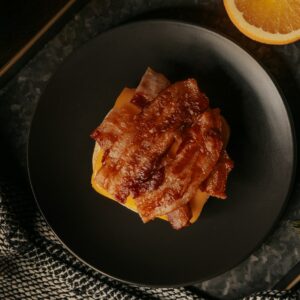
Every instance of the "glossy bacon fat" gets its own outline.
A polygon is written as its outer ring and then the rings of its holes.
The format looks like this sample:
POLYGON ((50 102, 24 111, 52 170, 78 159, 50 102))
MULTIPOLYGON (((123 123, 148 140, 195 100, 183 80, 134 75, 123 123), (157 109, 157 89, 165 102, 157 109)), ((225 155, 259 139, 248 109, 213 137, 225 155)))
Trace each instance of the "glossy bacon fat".
POLYGON ((99 145, 103 151, 102 166, 96 176, 97 183, 111 194, 114 198, 123 203, 129 195, 135 199, 138 212, 145 223, 159 216, 166 215, 173 228, 178 229, 190 225, 191 211, 189 203, 199 189, 211 195, 224 199, 227 177, 233 167, 233 163, 230 159, 226 151, 223 131, 224 125, 219 109, 210 109, 207 96, 200 91, 195 79, 188 79, 171 84, 165 76, 148 68, 140 82, 130 103, 121 107, 115 106, 108 114, 99 127, 95 129, 91 136, 99 145))

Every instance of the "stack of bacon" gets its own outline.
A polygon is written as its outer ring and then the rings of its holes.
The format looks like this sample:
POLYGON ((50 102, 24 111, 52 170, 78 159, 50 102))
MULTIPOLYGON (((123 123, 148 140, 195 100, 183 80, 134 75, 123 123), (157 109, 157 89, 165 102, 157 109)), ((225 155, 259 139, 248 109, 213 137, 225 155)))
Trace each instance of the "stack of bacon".
POLYGON ((200 91, 195 79, 189 79, 171 84, 165 76, 148 68, 141 80, 131 101, 135 106, 139 107, 139 113, 132 113, 132 105, 123 106, 119 108, 115 107, 110 111, 102 123, 90 136, 97 141, 104 153, 101 167, 96 177, 97 183, 104 188, 120 202, 124 203, 129 195, 134 197, 139 214, 145 223, 161 215, 166 215, 173 228, 178 229, 190 225, 191 211, 189 202, 195 195, 198 189, 218 198, 226 198, 225 188, 228 174, 233 167, 233 163, 230 159, 225 149, 224 134, 224 122, 220 114, 220 109, 210 109, 208 98, 200 91))

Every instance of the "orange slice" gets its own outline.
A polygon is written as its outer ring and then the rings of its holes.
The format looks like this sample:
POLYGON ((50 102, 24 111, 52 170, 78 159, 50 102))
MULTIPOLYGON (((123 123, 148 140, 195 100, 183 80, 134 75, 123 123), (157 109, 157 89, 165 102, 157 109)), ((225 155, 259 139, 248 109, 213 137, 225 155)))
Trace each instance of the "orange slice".
POLYGON ((287 44, 300 39, 300 0, 224 0, 225 8, 231 20, 240 31, 250 38, 257 41, 268 44, 287 44))

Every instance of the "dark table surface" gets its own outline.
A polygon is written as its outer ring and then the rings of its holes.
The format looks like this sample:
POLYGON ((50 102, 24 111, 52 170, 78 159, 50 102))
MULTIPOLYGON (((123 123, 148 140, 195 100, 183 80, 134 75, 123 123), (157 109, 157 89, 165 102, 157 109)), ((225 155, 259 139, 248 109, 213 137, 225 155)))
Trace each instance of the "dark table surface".
POLYGON ((51 0, 45 1, 31 0, 30 5, 25 1, 6 1, 1 4, 0 15, 0 68, 12 58, 41 28, 42 27, 67 3, 67 0, 51 0))
MULTIPOLYGON (((151 18, 169 18, 186 21, 212 28, 224 34, 252 53, 257 60, 262 63, 271 74, 282 90, 290 106, 294 119, 297 136, 300 131, 300 42, 284 46, 272 46, 256 43, 243 36, 231 23, 227 16, 221 1, 215 0, 194 1, 188 0, 177 1, 161 0, 144 1, 134 0, 125 1, 93 0, 85 7, 49 42, 38 53, 0 92, 0 134, 2 138, 2 142, 13 154, 17 163, 21 166, 26 178, 26 146, 29 127, 34 110, 42 92, 51 77, 66 57, 81 45, 98 34, 118 24, 136 19, 151 18)), ((295 229, 294 221, 300 219, 300 178, 297 172, 295 185, 285 212, 272 233, 260 247, 249 258, 233 269, 215 278, 197 285, 200 288, 215 296, 225 299, 230 299, 256 291, 271 288, 292 267, 300 260, 300 233, 295 229)))

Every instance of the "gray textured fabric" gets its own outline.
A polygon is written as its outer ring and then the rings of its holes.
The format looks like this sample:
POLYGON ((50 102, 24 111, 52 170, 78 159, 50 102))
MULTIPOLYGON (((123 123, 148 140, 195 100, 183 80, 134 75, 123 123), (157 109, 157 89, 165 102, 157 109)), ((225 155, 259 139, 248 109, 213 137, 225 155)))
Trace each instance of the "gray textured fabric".
POLYGON ((155 289, 126 285, 103 276, 84 265, 66 251, 54 235, 37 209, 26 184, 15 179, 2 177, 0 181, 0 299, 122 299, 205 299, 185 288, 169 289, 155 289))

